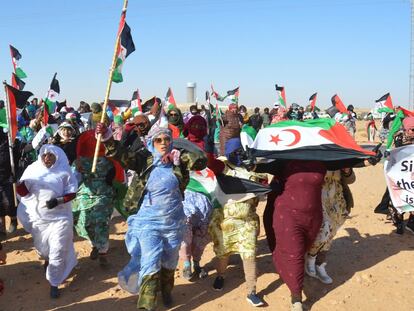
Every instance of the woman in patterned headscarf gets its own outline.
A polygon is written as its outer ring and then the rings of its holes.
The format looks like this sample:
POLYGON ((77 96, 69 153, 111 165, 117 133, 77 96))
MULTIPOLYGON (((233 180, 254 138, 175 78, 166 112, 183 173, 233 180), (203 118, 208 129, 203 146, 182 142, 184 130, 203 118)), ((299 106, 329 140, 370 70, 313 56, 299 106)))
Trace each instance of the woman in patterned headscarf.
MULTIPOLYGON (((158 288, 160 283, 163 302, 168 307, 172 302, 171 293, 174 283, 174 274, 178 261, 178 253, 184 232, 185 216, 182 203, 184 191, 189 179, 189 169, 203 169, 206 164, 206 160, 202 152, 195 154, 183 151, 173 150, 171 131, 154 125, 148 135, 147 144, 148 151, 144 150, 130 152, 115 141, 107 140, 105 146, 107 155, 119 160, 124 167, 133 170, 138 174, 139 178, 134 179, 130 186, 134 190, 138 212, 128 218, 128 230, 125 238, 127 249, 132 258, 127 266, 118 274, 119 286, 132 293, 139 293, 138 308, 149 310, 155 309, 158 288)), ((103 124, 99 124, 96 133, 102 134, 105 142, 106 137, 110 137, 111 133, 103 124)))

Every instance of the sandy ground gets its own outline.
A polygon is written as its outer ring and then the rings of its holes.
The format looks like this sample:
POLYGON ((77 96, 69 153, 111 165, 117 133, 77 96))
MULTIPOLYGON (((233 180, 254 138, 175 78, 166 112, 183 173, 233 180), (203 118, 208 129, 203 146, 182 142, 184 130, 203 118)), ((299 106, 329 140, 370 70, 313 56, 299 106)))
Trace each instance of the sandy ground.
MULTIPOLYGON (((357 182, 351 186, 356 204, 351 215, 336 237, 328 257, 327 269, 335 282, 331 285, 324 285, 314 279, 306 278, 304 288, 306 298, 305 305, 310 310, 414 310, 412 300, 414 288, 414 235, 408 232, 401 236, 394 233, 394 228, 385 216, 374 214, 373 210, 383 194, 385 187, 381 163, 375 167, 370 167, 356 170, 357 182)), ((128 294, 119 288, 116 277, 117 273, 127 262, 129 257, 125 249, 123 238, 128 226, 117 216, 112 221, 111 246, 108 258, 111 264, 106 268, 101 268, 98 263, 88 259, 90 248, 86 241, 76 239, 75 246, 80 262, 64 285, 59 299, 53 301, 49 297, 49 285, 44 276, 42 264, 33 248, 33 240, 21 227, 4 245, 8 254, 7 265, 0 267, 0 276, 5 282, 5 293, 0 298, 0 311, 41 310, 100 310, 135 310, 136 297, 128 294)), ((210 270, 208 278, 194 282, 185 281, 181 278, 179 269, 176 273, 176 285, 173 292, 174 300, 173 310, 234 310, 241 311, 254 309, 245 300, 246 293, 242 268, 239 256, 232 257, 226 278, 225 289, 221 292, 214 292, 211 287, 215 276, 212 245, 210 244, 205 251, 203 262, 210 270)), ((264 299, 268 305, 262 308, 268 310, 289 310, 289 294, 286 286, 274 271, 271 256, 268 250, 263 230, 261 230, 258 246, 258 292, 264 299)), ((358 141, 365 142, 363 125, 359 123, 358 141)), ((261 216, 265 205, 261 203, 258 210, 261 216)))

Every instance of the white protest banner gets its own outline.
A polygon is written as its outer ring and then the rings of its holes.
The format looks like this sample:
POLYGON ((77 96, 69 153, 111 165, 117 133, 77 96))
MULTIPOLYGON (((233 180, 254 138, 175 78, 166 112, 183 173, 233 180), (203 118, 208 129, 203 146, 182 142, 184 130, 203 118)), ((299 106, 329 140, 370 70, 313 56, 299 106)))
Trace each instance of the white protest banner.
POLYGON ((391 151, 389 159, 384 164, 384 172, 387 185, 393 205, 397 209, 399 213, 414 211, 414 145, 410 145, 398 148, 391 151))

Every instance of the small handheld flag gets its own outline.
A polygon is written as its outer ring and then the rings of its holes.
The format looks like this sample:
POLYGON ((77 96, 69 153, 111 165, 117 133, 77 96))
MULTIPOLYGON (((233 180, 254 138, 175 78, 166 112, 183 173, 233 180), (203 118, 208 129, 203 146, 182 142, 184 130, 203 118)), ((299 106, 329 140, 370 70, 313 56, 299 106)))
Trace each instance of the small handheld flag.
POLYGON ((346 113, 347 111, 347 110, 342 101, 336 93, 331 99, 332 105, 336 107, 338 111, 342 113, 346 113))
POLYGON ((285 88, 283 86, 279 86, 276 84, 275 83, 275 88, 278 96, 278 100, 280 105, 286 108, 287 106, 285 91, 285 88))
POLYGON ((25 72, 21 69, 19 65, 19 61, 21 58, 22 57, 20 53, 16 48, 11 45, 9 45, 11 53, 12 61, 15 73, 20 79, 26 78, 27 76, 25 72))
POLYGON ((384 95, 374 102, 381 104, 380 105, 383 107, 387 107, 391 109, 394 109, 390 93, 388 93, 384 95))
POLYGON ((312 113, 314 111, 317 97, 317 93, 315 93, 309 98, 309 102, 311 109, 312 113))

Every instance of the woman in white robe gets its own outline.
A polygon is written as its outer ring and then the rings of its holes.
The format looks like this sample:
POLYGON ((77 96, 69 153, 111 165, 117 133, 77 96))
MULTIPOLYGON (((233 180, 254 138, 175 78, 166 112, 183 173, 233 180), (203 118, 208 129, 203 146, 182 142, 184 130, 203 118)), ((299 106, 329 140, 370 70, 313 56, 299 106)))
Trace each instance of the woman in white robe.
POLYGON ((51 298, 57 298, 59 294, 58 286, 63 283, 77 263, 73 240, 73 221, 72 210, 70 201, 75 198, 78 187, 77 181, 70 168, 67 157, 61 148, 51 145, 44 145, 40 150, 38 160, 27 167, 23 174, 17 187, 17 191, 21 198, 17 213, 18 218, 26 231, 32 234, 34 245, 40 256, 45 259, 46 278, 51 286, 50 294, 51 298))

